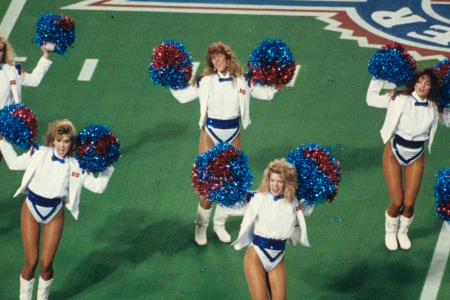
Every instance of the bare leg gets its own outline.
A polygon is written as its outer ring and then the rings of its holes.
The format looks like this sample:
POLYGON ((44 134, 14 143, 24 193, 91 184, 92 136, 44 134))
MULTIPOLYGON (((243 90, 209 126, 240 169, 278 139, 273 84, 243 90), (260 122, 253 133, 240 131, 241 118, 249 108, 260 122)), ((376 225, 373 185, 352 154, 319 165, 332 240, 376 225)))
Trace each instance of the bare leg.
MULTIPOLYGON (((209 150, 213 148, 215 144, 214 143, 203 127, 202 127, 200 135, 199 151, 199 155, 200 155, 209 150)), ((200 205, 203 209, 207 210, 211 208, 212 206, 211 202, 206 199, 205 197, 201 196, 200 197, 200 205)))
POLYGON ((35 219, 31 213, 25 201, 22 207, 21 218, 21 230, 24 248, 25 256, 25 264, 22 270, 22 278, 28 281, 34 278, 34 274, 38 263, 39 251, 40 225, 35 219))
POLYGON ((0 150, 0 163, 2 159, 2 152, 0 150))
POLYGON ((50 222, 44 225, 42 245, 42 251, 40 263, 41 263, 41 268, 40 275, 45 281, 49 280, 53 278, 53 261, 61 238, 63 231, 65 215, 64 208, 63 206, 60 210, 53 218, 50 222))
POLYGON ((244 260, 244 271, 248 284, 250 292, 252 299, 257 300, 269 300, 268 293, 268 285, 267 281, 266 272, 253 246, 249 246, 246 253, 244 260))
POLYGON ((402 215, 407 218, 411 218, 414 213, 414 207, 417 195, 419 191, 423 175, 424 169, 424 164, 425 157, 423 153, 414 163, 410 165, 405 167, 404 172, 405 177, 404 182, 405 189, 404 194, 403 211, 402 215))
POLYGON ((390 143, 388 143, 385 148, 383 155, 383 169, 385 177, 391 200, 391 204, 388 208, 387 213, 390 217, 395 218, 399 216, 403 203, 404 196, 402 180, 402 166, 398 162, 391 148, 390 143))
POLYGON ((280 262, 275 268, 268 272, 268 276, 271 294, 271 299, 274 300, 285 300, 287 296, 287 290, 286 275, 284 261, 284 257, 280 262))

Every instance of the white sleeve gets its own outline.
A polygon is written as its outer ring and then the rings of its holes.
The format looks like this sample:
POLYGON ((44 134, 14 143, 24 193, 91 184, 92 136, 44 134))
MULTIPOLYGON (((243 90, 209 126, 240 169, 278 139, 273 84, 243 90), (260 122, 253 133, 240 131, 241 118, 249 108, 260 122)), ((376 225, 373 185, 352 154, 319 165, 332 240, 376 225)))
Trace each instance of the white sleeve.
POLYGON ((308 205, 304 199, 303 198, 300 202, 301 210, 304 216, 306 217, 310 216, 314 209, 314 206, 312 205, 308 205))
POLYGON ((387 108, 390 100, 390 96, 388 95, 381 95, 379 94, 383 87, 385 83, 385 81, 381 80, 371 80, 368 90, 366 98, 366 101, 369 106, 380 108, 387 108))
POLYGON ((191 85, 184 89, 180 89, 176 90, 170 88, 170 90, 173 96, 181 103, 186 103, 194 100, 198 98, 198 95, 197 88, 191 85))
POLYGON ((85 178, 84 179, 83 186, 89 190, 95 193, 103 193, 106 188, 111 177, 113 173, 114 169, 111 165, 109 168, 99 174, 97 178, 96 179, 92 173, 87 174, 85 178))
POLYGON ((34 87, 38 86, 46 73, 52 64, 53 63, 49 60, 43 57, 42 56, 36 67, 31 74, 25 73, 22 79, 22 85, 25 86, 29 86, 34 87))
POLYGON ((272 87, 267 87, 256 84, 251 86, 251 96, 257 99, 264 100, 271 100, 278 91, 278 90, 272 87))
POLYGON ((4 157, 9 169, 12 170, 25 170, 28 166, 31 159, 30 151, 27 152, 19 156, 18 156, 10 143, 4 139, 0 141, 0 150, 4 157))
POLYGON ((441 124, 445 125, 446 127, 450 127, 450 113, 448 109, 446 108, 444 108, 444 110, 442 114, 440 115, 439 119, 441 124))

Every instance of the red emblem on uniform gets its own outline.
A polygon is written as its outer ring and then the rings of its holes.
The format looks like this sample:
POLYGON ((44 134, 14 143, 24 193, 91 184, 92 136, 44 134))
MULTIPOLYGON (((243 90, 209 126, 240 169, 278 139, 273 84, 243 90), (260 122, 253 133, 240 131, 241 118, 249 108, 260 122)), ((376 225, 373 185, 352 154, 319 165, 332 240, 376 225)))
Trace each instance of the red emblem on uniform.
POLYGON ((299 205, 295 207, 296 211, 300 211, 301 210, 301 206, 299 205))
POLYGON ((16 85, 16 81, 15 80, 11 80, 10 83, 12 85, 16 85))
POLYGON ((72 172, 72 176, 78 178, 80 174, 76 172, 72 172))
POLYGON ((240 93, 244 95, 245 95, 246 91, 244 89, 240 89, 240 93))

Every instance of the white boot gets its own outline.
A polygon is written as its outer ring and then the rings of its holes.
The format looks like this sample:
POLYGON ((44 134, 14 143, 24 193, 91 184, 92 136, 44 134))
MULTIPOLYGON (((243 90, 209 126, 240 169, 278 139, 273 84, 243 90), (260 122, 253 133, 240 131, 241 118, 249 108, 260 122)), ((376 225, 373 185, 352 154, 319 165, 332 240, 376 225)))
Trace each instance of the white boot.
POLYGON ((402 250, 409 250, 411 247, 411 243, 407 235, 409 225, 411 224, 413 220, 413 216, 409 219, 400 215, 400 220, 398 232, 397 237, 398 237, 398 241, 402 250))
POLYGON ((32 298, 32 294, 34 283, 34 278, 29 281, 26 280, 21 277, 23 276, 20 276, 20 300, 31 300, 32 298))
POLYGON ((224 213, 224 212, 221 206, 217 204, 215 212, 213 221, 214 225, 213 229, 214 231, 222 242, 226 243, 230 243, 231 242, 231 238, 227 231, 225 229, 225 223, 228 217, 228 215, 224 213))
POLYGON ((197 218, 195 224, 196 224, 195 237, 195 241, 197 244, 202 246, 207 244, 207 239, 206 232, 209 222, 209 220, 211 212, 211 208, 208 210, 203 209, 200 205, 198 205, 197 218))
POLYGON ((385 229, 386 233, 385 238, 385 244, 388 249, 392 251, 396 251, 398 249, 397 234, 398 227, 399 221, 399 217, 393 218, 388 215, 386 210, 385 216, 386 218, 385 225, 385 229))
POLYGON ((39 279, 39 282, 37 294, 37 300, 48 300, 48 297, 51 286, 53 282, 53 278, 47 281, 45 281, 41 276, 39 279))

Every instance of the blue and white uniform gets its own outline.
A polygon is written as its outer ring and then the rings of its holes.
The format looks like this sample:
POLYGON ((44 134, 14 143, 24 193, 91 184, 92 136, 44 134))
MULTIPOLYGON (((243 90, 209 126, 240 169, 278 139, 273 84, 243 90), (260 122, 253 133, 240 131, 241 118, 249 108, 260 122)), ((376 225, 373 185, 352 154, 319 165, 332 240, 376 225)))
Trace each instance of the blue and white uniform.
MULTIPOLYGON (((304 202, 300 203, 296 198, 293 202, 289 202, 283 198, 279 197, 275 197, 270 193, 257 193, 245 207, 239 206, 240 213, 245 209, 245 212, 238 238, 233 244, 237 251, 248 245, 254 247, 266 271, 268 272, 277 266, 284 256, 285 245, 286 243, 294 245, 298 243, 309 247, 304 216, 308 216, 312 211, 312 207, 307 207, 304 202)), ((226 213, 233 214, 233 208, 223 208, 226 213)))
POLYGON ((252 85, 250 88, 243 75, 237 78, 233 81, 232 77, 228 74, 224 76, 219 73, 211 75, 205 76, 200 79, 197 86, 190 86, 184 89, 176 90, 170 89, 174 97, 181 103, 189 102, 199 98, 200 104, 200 129, 204 126, 206 131, 214 142, 216 144, 220 142, 230 142, 239 134, 239 118, 244 129, 251 123, 249 115, 250 96, 263 100, 271 100, 277 90, 270 87, 264 87, 257 85, 252 85))
POLYGON ((21 193, 28 194, 26 202, 28 207, 35 218, 37 222, 44 224, 49 222, 53 217, 61 208, 63 203, 70 210, 75 219, 78 219, 80 194, 83 186, 95 193, 102 193, 105 189, 114 170, 113 167, 101 172, 96 179, 92 173, 82 171, 74 157, 67 157, 61 158, 55 155, 53 147, 38 146, 36 145, 29 151, 18 157, 9 141, 0 140, 0 149, 10 170, 25 170, 21 185, 15 194, 14 197, 21 193))
POLYGON ((450 124, 450 114, 446 111, 440 116, 435 105, 427 100, 421 100, 415 91, 410 95, 399 95, 393 100, 389 94, 383 95, 379 94, 386 81, 378 80, 372 80, 369 86, 366 99, 369 106, 381 108, 386 108, 387 112, 384 124, 380 132, 384 143, 387 143, 394 133, 395 137, 391 139, 391 147, 400 165, 405 166, 412 164, 423 153, 424 147, 424 141, 428 142, 429 151, 431 152, 431 147, 440 117, 442 123, 448 127, 450 124))
POLYGON ((20 64, 9 65, 0 63, 0 111, 5 106, 9 105, 15 102, 20 104, 21 100, 21 86, 29 86, 34 87, 38 86, 46 73, 52 64, 51 60, 41 57, 36 67, 31 74, 24 72, 20 64))

